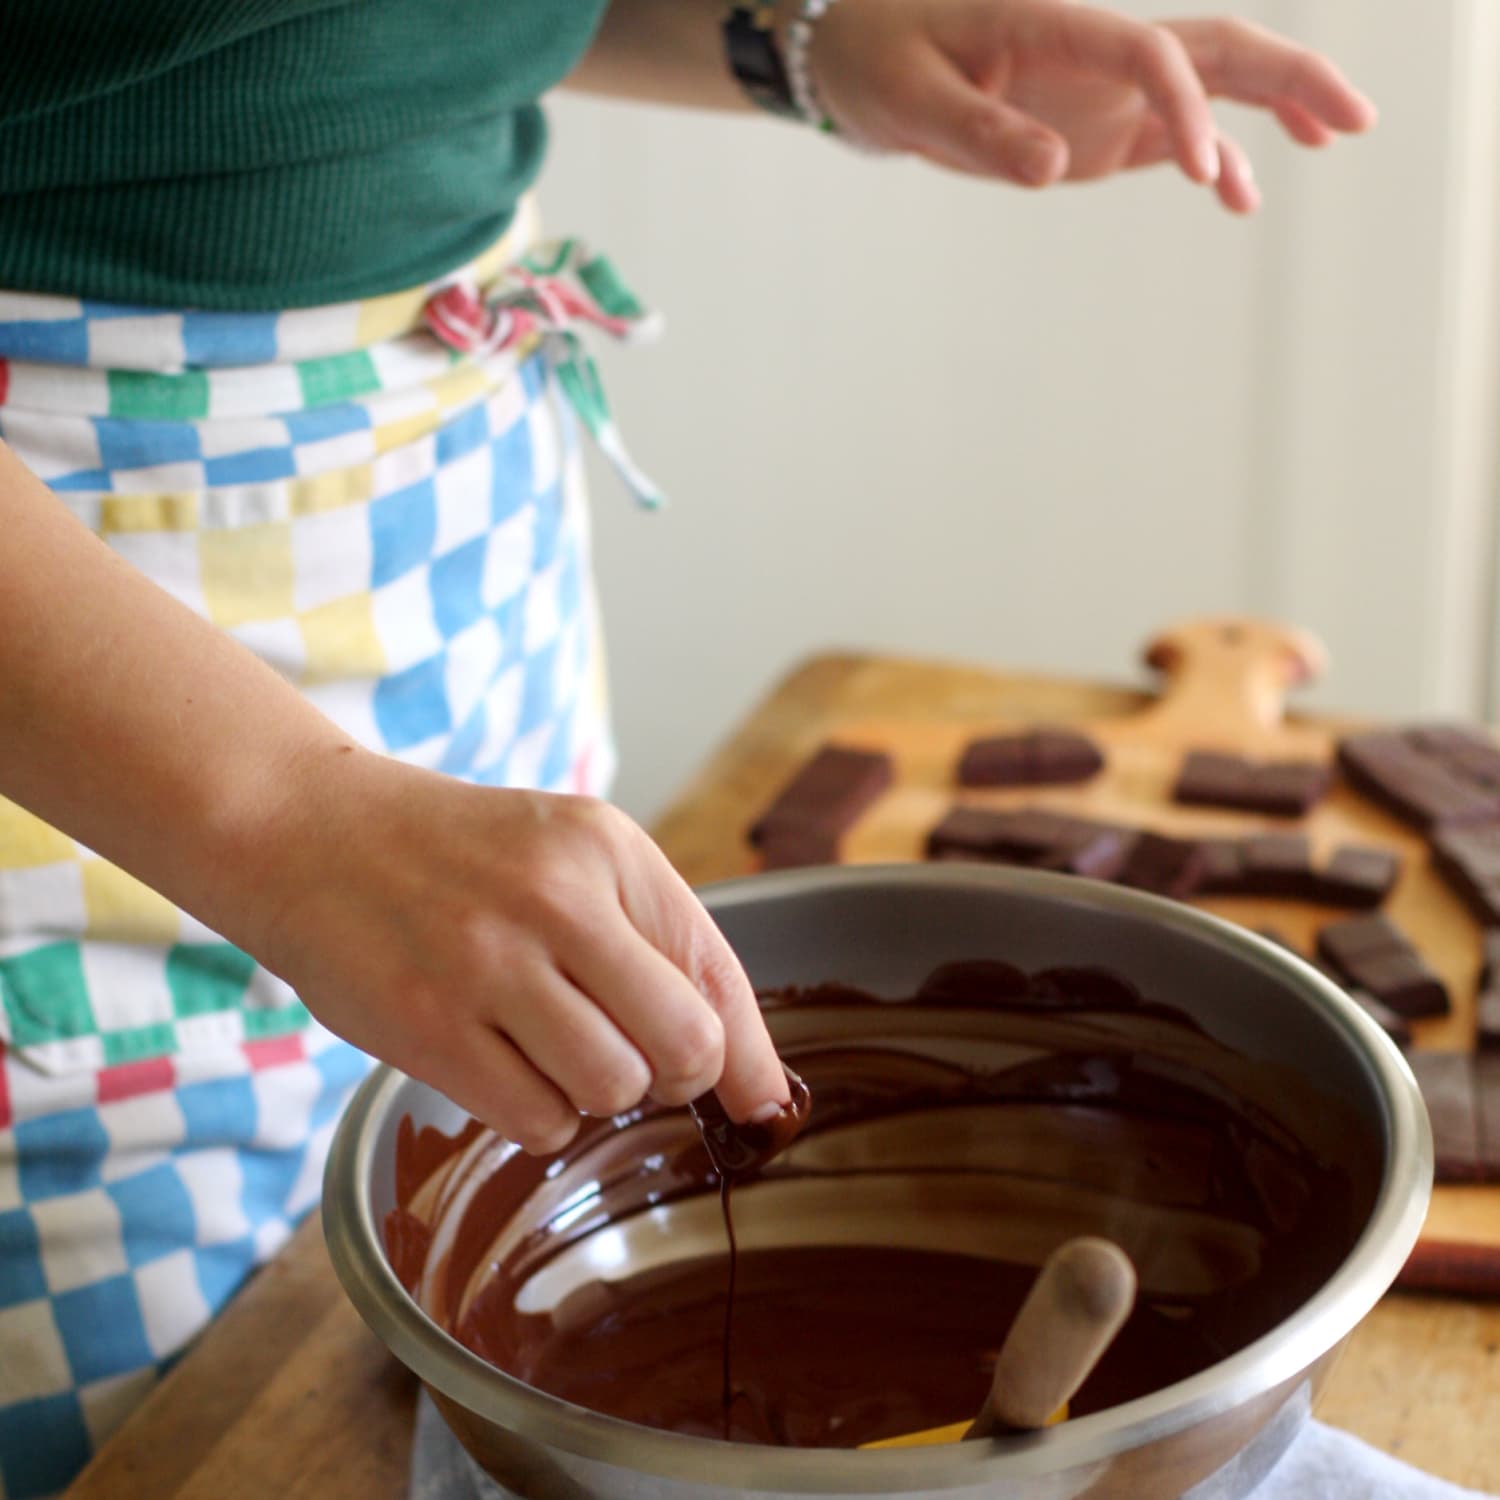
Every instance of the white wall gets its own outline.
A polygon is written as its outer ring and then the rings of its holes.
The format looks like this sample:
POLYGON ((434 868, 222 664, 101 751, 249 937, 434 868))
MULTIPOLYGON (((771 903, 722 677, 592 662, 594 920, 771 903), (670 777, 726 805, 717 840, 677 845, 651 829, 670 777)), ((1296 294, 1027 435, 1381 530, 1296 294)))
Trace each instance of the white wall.
POLYGON ((766 686, 803 655, 830 646, 879 648, 1110 677, 1130 676, 1142 639, 1179 614, 1234 608, 1282 613, 1322 632, 1334 651, 1327 702, 1386 713, 1477 707, 1487 663, 1489 424, 1475 420, 1493 341, 1470 329, 1465 379, 1450 379, 1465 323, 1461 291, 1476 295, 1477 218, 1459 212, 1484 161, 1459 151, 1484 96, 1461 64, 1488 0, 1399 0, 1373 28, 1367 7, 1303 0, 1263 0, 1239 9, 1330 48, 1383 108, 1378 132, 1321 156, 1294 151, 1265 124, 1236 112, 1267 197, 1258 221, 1237 221, 1171 173, 1035 196, 895 161, 869 162, 791 127, 561 99, 553 111, 555 151, 542 197, 549 222, 606 246, 636 286, 668 314, 669 337, 657 350, 605 352, 602 363, 635 456, 671 493, 669 511, 639 515, 596 463, 596 528, 624 765, 618 797, 648 818, 766 686))

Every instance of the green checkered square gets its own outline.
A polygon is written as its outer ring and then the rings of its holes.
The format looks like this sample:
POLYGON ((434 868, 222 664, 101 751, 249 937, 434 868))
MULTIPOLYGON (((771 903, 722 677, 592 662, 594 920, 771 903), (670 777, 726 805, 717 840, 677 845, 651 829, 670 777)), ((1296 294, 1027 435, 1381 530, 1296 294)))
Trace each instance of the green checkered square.
POLYGON ((379 390, 380 381, 370 356, 363 350, 299 363, 296 367, 305 405, 315 407, 352 399, 379 390))
POLYGON ((210 396, 208 373, 202 370, 166 375, 151 372, 110 370, 108 374, 109 412, 112 417, 163 420, 197 420, 208 416, 210 396))
POLYGON ((175 1052, 177 1041, 175 1027, 169 1022, 159 1022, 102 1034, 105 1065, 126 1063, 163 1056, 175 1052))
POLYGON ((3 1005, 13 1046, 20 1047, 90 1035, 97 1031, 78 943, 58 942, 0 960, 0 1001, 3 1005))
POLYGON ((254 960, 237 948, 225 943, 176 944, 167 951, 165 971, 175 1017, 181 1019, 236 1008, 242 1001, 255 968, 254 960))
POLYGON ((247 1009, 243 1015, 244 1032, 246 1040, 261 1040, 285 1035, 305 1028, 311 1022, 311 1017, 305 1006, 300 1001, 271 1009, 247 1009))

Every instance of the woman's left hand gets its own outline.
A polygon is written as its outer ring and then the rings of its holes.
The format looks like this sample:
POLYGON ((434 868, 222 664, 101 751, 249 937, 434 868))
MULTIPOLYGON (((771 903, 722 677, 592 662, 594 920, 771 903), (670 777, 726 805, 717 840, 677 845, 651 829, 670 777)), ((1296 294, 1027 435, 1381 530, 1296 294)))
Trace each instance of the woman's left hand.
POLYGON ((876 148, 913 152, 949 168, 1032 187, 1097 178, 1173 160, 1194 183, 1213 184, 1222 203, 1234 212, 1252 212, 1260 201, 1246 152, 1217 126, 1208 102, 1213 95, 1269 110, 1296 142, 1313 147, 1374 125, 1375 108, 1327 59, 1246 21, 1226 18, 1148 23, 1066 0, 843 0, 819 21, 809 56, 813 77, 826 109, 849 136, 876 148))

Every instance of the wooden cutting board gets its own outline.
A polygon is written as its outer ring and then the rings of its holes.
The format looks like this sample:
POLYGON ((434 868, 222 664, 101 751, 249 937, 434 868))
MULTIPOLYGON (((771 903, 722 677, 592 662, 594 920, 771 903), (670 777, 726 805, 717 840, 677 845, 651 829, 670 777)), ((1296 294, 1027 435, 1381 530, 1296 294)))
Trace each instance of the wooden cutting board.
MULTIPOLYGON (((964 744, 982 733, 1028 728, 1038 721, 1008 719, 998 704, 993 720, 965 712, 950 719, 870 718, 841 724, 838 743, 888 751, 896 761, 896 784, 846 837, 841 852, 847 863, 921 859, 926 834, 956 801, 999 808, 1037 806, 1182 836, 1234 836, 1266 831, 1304 831, 1319 858, 1343 842, 1385 846, 1403 855, 1403 875, 1384 909, 1419 947, 1453 995, 1452 1015, 1414 1024, 1415 1047, 1449 1050, 1471 1049, 1480 943, 1479 926, 1432 868, 1425 837, 1340 783, 1303 821, 1177 805, 1170 790, 1187 749, 1220 749, 1259 758, 1330 759, 1339 734, 1354 725, 1289 718, 1285 711, 1287 693, 1321 674, 1326 654, 1314 637, 1287 627, 1246 618, 1218 618, 1178 624, 1149 644, 1145 658, 1163 673, 1163 693, 1139 713, 1071 721, 1098 743, 1108 757, 1105 771, 1084 786, 993 790, 957 787, 953 772, 964 744)), ((1411 1279, 1421 1283, 1461 1258, 1464 1290, 1500 1290, 1500 1187, 1441 1187, 1436 1190, 1411 1279), (1438 1245, 1474 1247, 1462 1256, 1438 1252, 1438 1245)), ((1251 928, 1275 928, 1308 954, 1320 926, 1349 912, 1300 902, 1260 897, 1214 897, 1193 903, 1251 928)))

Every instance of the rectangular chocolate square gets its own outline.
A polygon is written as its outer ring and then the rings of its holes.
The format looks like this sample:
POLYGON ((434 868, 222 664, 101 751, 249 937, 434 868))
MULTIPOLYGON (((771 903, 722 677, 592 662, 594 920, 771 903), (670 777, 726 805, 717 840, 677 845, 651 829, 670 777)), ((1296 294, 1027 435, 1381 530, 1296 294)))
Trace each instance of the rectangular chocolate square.
POLYGON ((1310 899, 1321 903, 1359 908, 1372 908, 1381 905, 1391 892, 1400 874, 1402 859, 1393 851, 1365 846, 1344 845, 1336 849, 1325 867, 1317 872, 1307 894, 1310 899))
POLYGON ((1283 762, 1255 763, 1237 755, 1210 751, 1190 751, 1185 757, 1173 790, 1174 799, 1184 804, 1220 806, 1280 816, 1297 817, 1305 815, 1326 792, 1331 779, 1327 766, 1313 762, 1283 762))
POLYGON ((1479 991, 1476 997, 1476 1047, 1481 1051, 1500 1053, 1500 988, 1488 987, 1479 991))
POLYGON ((1103 768, 1104 758, 1096 744, 1084 735, 1068 729, 1040 728, 1020 733, 980 738, 966 746, 960 759, 956 778, 964 786, 993 786, 1074 784, 1089 780, 1103 768))
POLYGON ((1232 895, 1245 893, 1247 889, 1241 839, 1212 838, 1198 841, 1200 860, 1200 871, 1197 895, 1232 895))
POLYGON ((1420 752, 1431 755, 1463 778, 1486 788, 1500 790, 1500 748, 1482 729, 1461 725, 1427 725, 1409 729, 1406 733, 1407 741, 1420 752))
POLYGON ((771 831, 760 844, 761 866, 767 871, 839 863, 838 839, 819 829, 806 830, 785 829, 771 831))
POLYGON ((1441 760, 1423 752, 1397 732, 1380 732, 1346 737, 1338 746, 1338 762, 1348 779, 1358 790, 1424 830, 1451 823, 1464 823, 1500 817, 1500 794, 1460 775, 1441 760))
POLYGON ((1475 1182, 1480 1176, 1479 1124, 1473 1063, 1468 1053, 1420 1052, 1412 1054, 1409 1060, 1428 1111, 1433 1134, 1436 1181, 1447 1183, 1475 1182))
POLYGON ((1500 1053, 1488 1052, 1476 1056, 1473 1061, 1479 1143, 1479 1176, 1485 1183, 1500 1183, 1500 1053))
POLYGON ((1192 895, 1198 890, 1203 868, 1201 848, 1197 841, 1180 840, 1145 831, 1135 840, 1122 868, 1114 878, 1120 883, 1136 888, 1181 899, 1192 895))
POLYGON ((1241 847, 1244 888, 1253 893, 1295 899, 1307 897, 1313 883, 1313 871, 1310 846, 1306 837, 1290 834, 1271 834, 1243 839, 1241 847))
POLYGON ((1309 961, 1367 1014, 1399 1047, 1406 1048, 1412 1040, 1412 1032, 1407 1020, 1366 990, 1350 986, 1340 973, 1315 955, 1309 961))
POLYGON ((1500 824, 1486 823, 1462 827, 1442 828, 1433 833, 1431 846, 1434 867, 1446 882, 1465 902, 1480 921, 1488 926, 1500 926, 1500 824))
POLYGON ((750 843, 759 848, 780 834, 818 832, 837 840, 894 781, 894 768, 889 754, 826 744, 797 771, 749 831, 750 843))
POLYGON ((929 834, 925 846, 928 858, 961 857, 1065 870, 1105 878, 1118 866, 1130 837, 1128 830, 1039 809, 999 810, 956 805, 929 834))
POLYGON ((1325 926, 1318 935, 1317 952, 1338 972, 1349 987, 1362 989, 1403 1017, 1414 1018, 1446 1014, 1451 1006, 1445 985, 1422 960, 1417 950, 1389 918, 1379 914, 1346 919, 1325 926))

